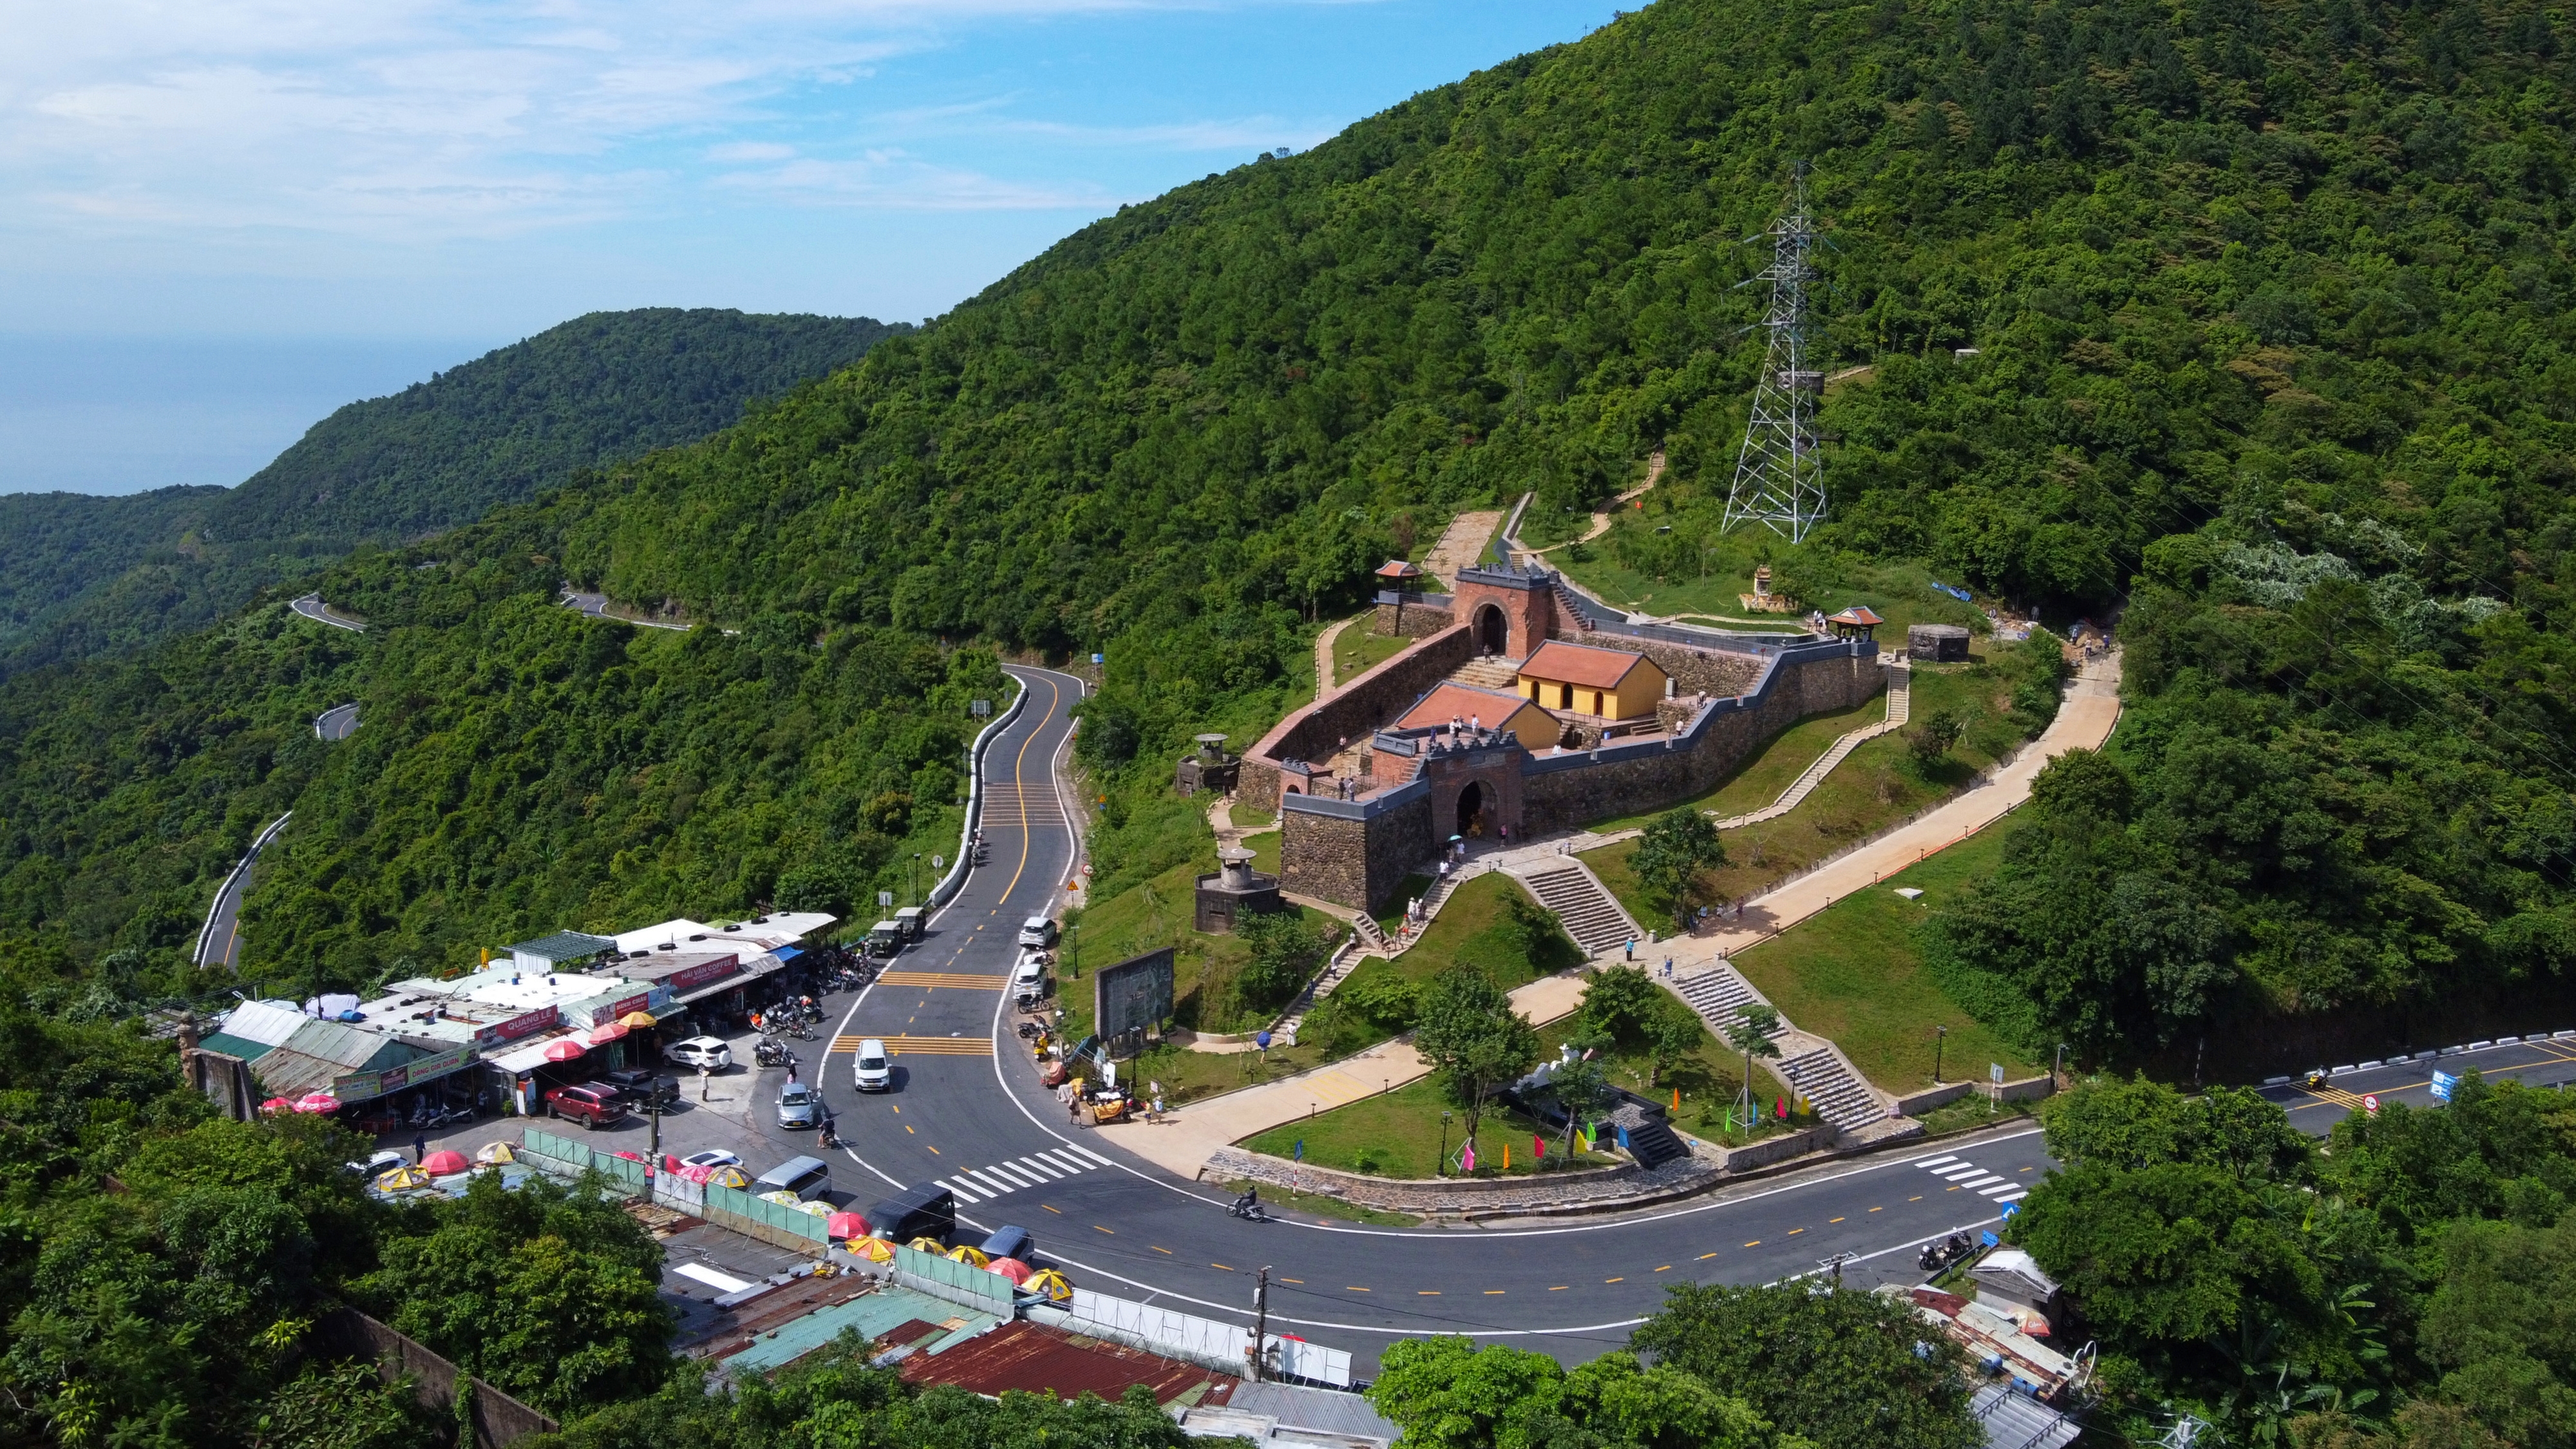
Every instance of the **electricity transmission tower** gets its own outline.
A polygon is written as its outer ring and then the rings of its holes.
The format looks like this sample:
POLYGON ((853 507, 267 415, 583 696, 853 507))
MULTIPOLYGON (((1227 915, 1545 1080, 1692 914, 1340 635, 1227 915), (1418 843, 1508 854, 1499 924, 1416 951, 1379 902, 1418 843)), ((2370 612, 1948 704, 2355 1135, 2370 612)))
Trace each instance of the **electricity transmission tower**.
POLYGON ((1794 168, 1790 195, 1780 216, 1767 231, 1746 240, 1772 239, 1773 265, 1744 284, 1768 281, 1772 297, 1762 327, 1768 334, 1768 345, 1720 531, 1731 532, 1742 522, 1759 522, 1798 543, 1825 517, 1827 502, 1813 412, 1822 390, 1823 372, 1815 369, 1811 337, 1815 324, 1808 291, 1817 277, 1810 257, 1819 237, 1807 207, 1804 163, 1794 168))

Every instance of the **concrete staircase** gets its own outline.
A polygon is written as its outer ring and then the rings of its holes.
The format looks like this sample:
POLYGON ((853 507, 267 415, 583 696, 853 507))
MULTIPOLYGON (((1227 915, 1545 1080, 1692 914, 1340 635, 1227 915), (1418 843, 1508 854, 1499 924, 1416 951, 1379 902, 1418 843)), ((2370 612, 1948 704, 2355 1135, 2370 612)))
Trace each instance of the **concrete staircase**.
MULTIPOLYGON (((1888 1117, 1885 1106, 1829 1043, 1783 1056, 1772 1068, 1828 1122, 1845 1131, 1853 1131, 1888 1117)), ((1736 969, 1724 962, 1675 983, 1676 994, 1700 1016, 1723 1042, 1727 1029, 1740 1019, 1740 1007, 1764 999, 1736 969)), ((1796 1031, 1784 1016, 1769 1037, 1777 1043, 1796 1031)))
MULTIPOLYGON (((1363 959, 1363 951, 1358 945, 1350 945, 1337 952, 1330 962, 1292 1001, 1270 1028, 1275 1044, 1296 1046, 1298 1029, 1317 1004, 1347 978, 1363 959)), ((1366 938, 1373 938, 1381 943, 1377 953, 1383 954, 1382 938, 1371 923, 1365 928, 1366 938)))
POLYGON ((1518 693, 1518 662, 1498 656, 1478 656, 1456 669, 1447 677, 1453 682, 1475 688, 1510 694, 1518 693))
POLYGON ((1645 940, 1645 934, 1586 867, 1566 856, 1562 862, 1522 868, 1512 872, 1541 904, 1556 914, 1567 933, 1589 957, 1597 957, 1619 950, 1627 940, 1645 940))
POLYGON ((1797 806, 1863 743, 1904 727, 1910 716, 1910 672, 1901 663, 1890 667, 1885 719, 1842 735, 1771 804, 1757 811, 1715 821, 1719 830, 1735 829, 1783 816, 1797 806))

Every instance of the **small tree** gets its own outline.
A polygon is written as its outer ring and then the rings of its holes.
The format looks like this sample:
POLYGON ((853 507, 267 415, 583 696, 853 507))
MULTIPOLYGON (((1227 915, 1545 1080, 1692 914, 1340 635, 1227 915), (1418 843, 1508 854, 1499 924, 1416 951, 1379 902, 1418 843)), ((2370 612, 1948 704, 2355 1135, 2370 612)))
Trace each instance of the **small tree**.
POLYGON ((1696 1015, 1676 1002, 1669 1001, 1648 1023, 1646 1041, 1652 1067, 1649 1086, 1660 1085, 1664 1076, 1697 1046, 1703 1037, 1702 1025, 1696 1015))
POLYGON ((1729 1044, 1745 1056, 1741 1101, 1746 1111, 1748 1126, 1755 1110, 1751 1089, 1754 1057, 1777 1058, 1780 1050, 1770 1036, 1779 1029, 1780 1021, 1777 1011, 1766 1003, 1756 1001, 1738 1007, 1738 1018, 1727 1026, 1726 1035, 1729 1044))
POLYGON ((1605 1065, 1595 1057, 1604 1044, 1599 1038, 1578 1037, 1572 1044, 1579 1054, 1558 1064, 1549 1084, 1550 1093, 1567 1113, 1563 1152, 1570 1154, 1575 1130, 1583 1120, 1595 1114, 1611 1100, 1610 1086, 1605 1065))
POLYGON ((1687 912, 1701 901, 1703 871, 1726 864, 1726 851, 1714 824, 1698 809, 1684 806, 1657 817, 1645 827, 1640 844, 1630 858, 1630 868, 1650 902, 1673 918, 1678 926, 1685 923, 1687 912))
POLYGON ((1259 1010, 1275 1009, 1294 997, 1320 965, 1332 942, 1300 911, 1246 913, 1238 917, 1236 929, 1251 947, 1251 956, 1237 979, 1237 988, 1246 1006, 1259 1010))
POLYGON ((1944 759, 1962 736, 1963 724, 1953 713, 1945 709, 1935 711, 1905 731, 1905 740, 1911 756, 1919 767, 1928 769, 1944 759))
POLYGON ((1437 977, 1424 1003, 1415 1037, 1416 1050, 1442 1075, 1451 1098, 1464 1110, 1466 1137, 1472 1142, 1489 1092, 1520 1078, 1536 1064, 1540 1054, 1537 1030, 1513 1011, 1508 997, 1479 969, 1460 962, 1437 977))

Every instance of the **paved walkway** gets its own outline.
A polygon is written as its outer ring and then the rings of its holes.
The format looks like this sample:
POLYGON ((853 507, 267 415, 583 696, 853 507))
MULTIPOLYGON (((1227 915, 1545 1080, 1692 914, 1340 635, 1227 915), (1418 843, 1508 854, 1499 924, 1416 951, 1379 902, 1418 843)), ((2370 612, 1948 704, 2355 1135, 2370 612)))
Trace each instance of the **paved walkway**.
POLYGON ((1862 890, 1997 821, 2028 798, 2032 781, 2050 758, 2073 748, 2099 748, 2109 737, 2119 717, 2120 660, 2117 650, 2082 667, 2051 726, 2010 764, 1984 782, 1896 831, 1830 860, 1812 872, 1778 886, 1746 903, 1742 925, 1673 943, 1677 961, 1702 962, 1733 955, 1814 916, 1835 901, 1862 890))
POLYGON ((1564 548, 1575 542, 1589 542, 1607 533, 1613 524, 1617 508, 1637 498, 1656 486, 1665 468, 1665 453, 1660 448, 1650 456, 1645 480, 1638 486, 1614 496, 1610 511, 1591 514, 1587 531, 1578 539, 1540 549, 1524 551, 1532 558, 1564 548))
POLYGON ((1365 615, 1333 622, 1320 632, 1313 647, 1317 681, 1316 700, 1320 702, 1338 692, 1340 686, 1336 683, 1332 649, 1342 632, 1352 624, 1370 616, 1365 615))
MULTIPOLYGON (((1183 1106, 1158 1123, 1133 1121, 1096 1128, 1100 1137, 1180 1176, 1195 1179, 1214 1150, 1261 1132, 1420 1080, 1432 1070, 1408 1040, 1390 1041, 1301 1075, 1236 1091, 1183 1106)), ((1585 981, 1579 974, 1552 976, 1525 985, 1510 993, 1516 1013, 1541 1026, 1570 1015, 1580 1004, 1585 981)))
POLYGON ((1477 564, 1482 557, 1486 546, 1503 519, 1503 511, 1464 512, 1456 516, 1426 556, 1422 567, 1443 589, 1454 590, 1457 571, 1477 564))

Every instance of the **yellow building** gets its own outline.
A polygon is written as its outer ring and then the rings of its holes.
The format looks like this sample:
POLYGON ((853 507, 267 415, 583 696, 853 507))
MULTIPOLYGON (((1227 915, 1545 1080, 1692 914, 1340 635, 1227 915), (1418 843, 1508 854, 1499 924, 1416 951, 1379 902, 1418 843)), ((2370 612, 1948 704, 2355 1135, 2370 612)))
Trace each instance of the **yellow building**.
POLYGON ((1650 715, 1668 690, 1668 675, 1644 654, 1549 640, 1518 667, 1519 694, 1546 708, 1618 721, 1650 715))
POLYGON ((1514 734, 1526 748, 1536 752, 1557 744, 1562 728, 1560 721, 1527 698, 1455 683, 1443 683, 1424 697, 1396 723, 1399 729, 1446 727, 1454 720, 1514 734))

